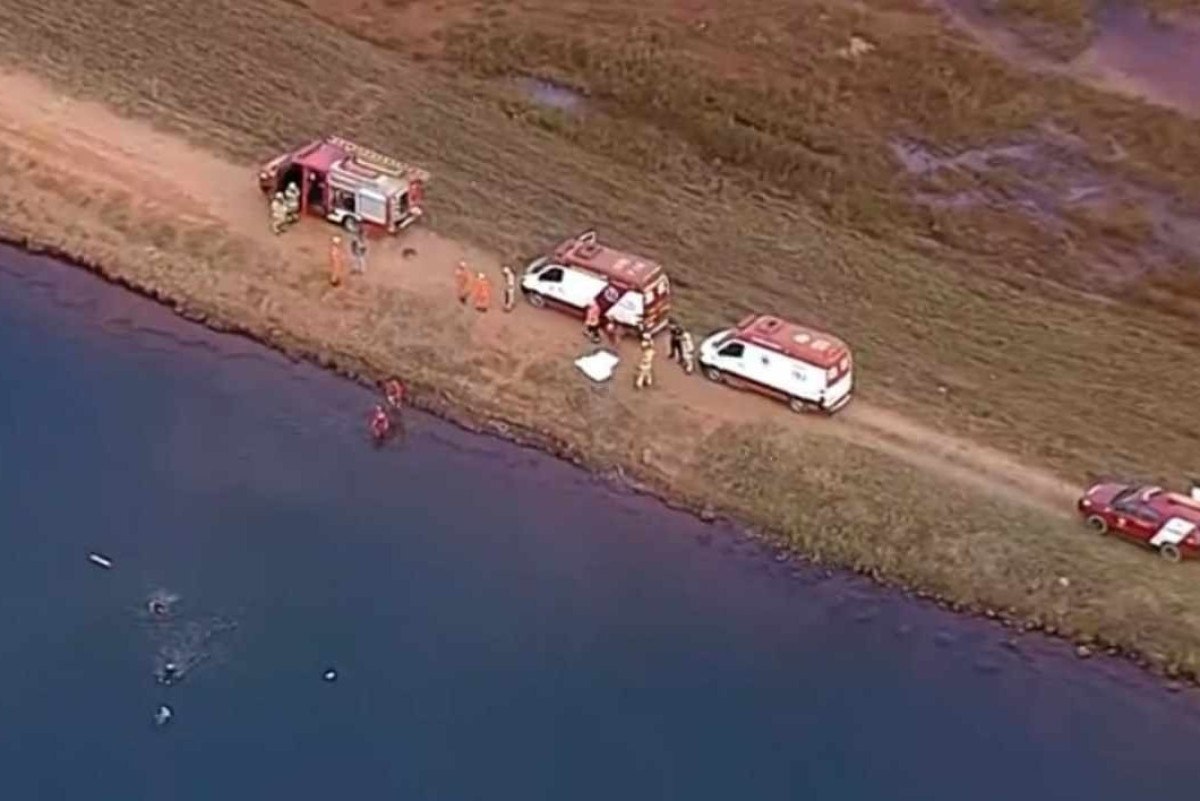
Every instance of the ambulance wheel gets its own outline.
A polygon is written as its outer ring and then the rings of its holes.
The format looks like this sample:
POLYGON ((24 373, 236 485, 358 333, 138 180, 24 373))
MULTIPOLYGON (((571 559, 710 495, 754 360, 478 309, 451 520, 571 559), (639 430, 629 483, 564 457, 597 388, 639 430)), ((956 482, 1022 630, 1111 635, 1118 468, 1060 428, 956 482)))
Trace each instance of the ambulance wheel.
POLYGON ((1090 515, 1085 522, 1088 528, 1100 534, 1107 534, 1109 529, 1107 522, 1101 515, 1090 515))
POLYGON ((358 231, 360 226, 359 222, 356 218, 347 216, 342 220, 342 225, 347 232, 351 234, 356 234, 358 231))
POLYGON ((801 414, 809 412, 812 408, 810 404, 798 398, 791 398, 788 403, 789 408, 796 413, 801 414))
POLYGON ((545 300, 543 296, 535 292, 530 292, 525 295, 526 299, 530 305, 536 308, 542 308, 545 304, 545 300))
POLYGON ((1159 547, 1159 551, 1160 555, 1169 562, 1174 563, 1180 562, 1182 557, 1180 550, 1177 545, 1167 543, 1159 547))
POLYGON ((714 382, 721 383, 724 381, 724 377, 720 370, 714 367, 704 367, 703 370, 705 377, 714 382))

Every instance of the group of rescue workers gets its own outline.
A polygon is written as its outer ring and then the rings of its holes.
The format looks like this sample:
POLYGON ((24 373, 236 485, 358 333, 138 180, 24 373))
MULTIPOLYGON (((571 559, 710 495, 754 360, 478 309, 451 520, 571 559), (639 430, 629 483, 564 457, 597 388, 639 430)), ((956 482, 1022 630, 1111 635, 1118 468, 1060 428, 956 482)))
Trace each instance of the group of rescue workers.
POLYGON ((397 378, 391 378, 383 383, 384 403, 375 405, 370 420, 369 425, 372 436, 377 444, 381 444, 392 436, 397 430, 399 424, 398 417, 399 412, 404 402, 405 392, 403 384, 397 378), (389 409, 396 413, 398 419, 394 421, 389 409))
MULTIPOLYGON (((603 316, 599 304, 594 300, 585 308, 584 323, 585 336, 594 344, 600 344, 602 330, 610 345, 615 348, 619 340, 619 332, 616 321, 610 316, 603 316)), ((695 369, 695 350, 693 337, 677 321, 671 320, 668 324, 669 341, 670 345, 669 359, 681 365, 687 374, 692 374, 695 369)), ((634 376, 634 389, 648 388, 653 386, 653 367, 655 355, 653 340, 649 333, 643 330, 640 336, 642 350, 634 376)))
MULTIPOLYGON (((458 261, 454 274, 457 298, 462 305, 470 304, 477 312, 484 313, 490 309, 492 296, 492 282, 484 272, 472 272, 465 261, 458 261)), ((385 404, 377 404, 372 413, 369 425, 372 436, 377 443, 382 443, 394 433, 396 427, 389 410, 398 411, 403 403, 404 389, 396 378, 384 383, 385 404)), ((280 235, 300 220, 300 189, 293 181, 282 191, 274 192, 270 202, 271 231, 280 235)), ((584 318, 584 332, 590 343, 600 344, 602 332, 612 347, 617 347, 620 337, 618 325, 610 315, 603 315, 598 303, 593 300, 586 308, 584 318)), ((670 349, 668 357, 690 375, 695 371, 695 347, 692 335, 674 319, 668 325, 670 349)), ((634 389, 651 388, 654 383, 653 367, 656 353, 651 334, 643 329, 640 333, 641 352, 634 375, 634 389)), ((346 249, 341 236, 336 234, 331 237, 329 249, 329 282, 332 287, 340 286, 345 278, 346 249)), ((349 246, 352 273, 360 275, 365 272, 367 248, 364 231, 361 226, 354 229, 349 246)), ((510 312, 514 309, 516 297, 516 274, 510 266, 505 265, 501 268, 503 284, 503 311, 510 312)))
MULTIPOLYGON (((465 261, 458 261, 454 274, 457 298, 462 305, 472 304, 476 312, 486 312, 490 309, 492 294, 492 282, 484 272, 473 273, 465 261)), ((503 292, 503 310, 510 313, 515 306, 516 278, 514 271, 505 264, 502 268, 503 292)))
POLYGON ((300 218, 300 188, 295 182, 289 182, 284 191, 276 191, 272 196, 270 203, 270 209, 271 229, 274 234, 281 234, 290 226, 298 222, 300 218))
MULTIPOLYGON (((291 226, 299 222, 301 209, 299 186, 294 182, 289 182, 284 191, 276 191, 271 198, 270 207, 271 231, 277 235, 282 234, 291 226)), ((329 253, 329 285, 336 287, 341 285, 345 277, 346 269, 346 248, 340 235, 333 235, 330 242, 329 253)), ((358 275, 365 273, 367 252, 366 236, 363 227, 355 227, 349 246, 349 253, 351 260, 351 273, 358 275)))

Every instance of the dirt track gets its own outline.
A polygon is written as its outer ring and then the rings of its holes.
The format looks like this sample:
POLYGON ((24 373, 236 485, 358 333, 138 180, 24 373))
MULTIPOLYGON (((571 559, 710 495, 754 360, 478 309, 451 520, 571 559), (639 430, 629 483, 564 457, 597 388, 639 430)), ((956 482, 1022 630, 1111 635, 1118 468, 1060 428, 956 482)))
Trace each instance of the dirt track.
MULTIPOLYGON (((184 218, 216 220, 299 270, 318 271, 326 228, 311 222, 300 231, 278 240, 266 230, 262 199, 253 188, 250 166, 230 164, 140 124, 118 118, 98 105, 66 99, 28 76, 0 74, 0 119, 4 126, 4 141, 29 157, 54 161, 86 182, 117 180, 171 214, 184 218)), ((1068 513, 1079 488, 992 449, 937 432, 901 416, 859 400, 834 421, 796 417, 766 401, 689 378, 663 364, 657 370, 661 388, 646 415, 665 414, 664 406, 703 418, 706 426, 749 422, 766 416, 789 426, 816 426, 827 434, 886 453, 919 469, 1061 515, 1068 513)), ((462 255, 497 280, 500 259, 419 229, 404 241, 418 250, 414 259, 402 259, 394 242, 377 247, 366 286, 377 283, 397 289, 424 304, 446 306, 451 300, 451 268, 462 255)), ((472 342, 476 354, 495 347, 522 372, 534 359, 557 358, 565 361, 578 350, 575 328, 557 315, 521 308, 513 316, 492 315, 472 322, 472 342)), ((436 346, 439 333, 409 330, 407 336, 436 346)), ((634 395, 627 380, 619 380, 613 390, 622 399, 634 395)))

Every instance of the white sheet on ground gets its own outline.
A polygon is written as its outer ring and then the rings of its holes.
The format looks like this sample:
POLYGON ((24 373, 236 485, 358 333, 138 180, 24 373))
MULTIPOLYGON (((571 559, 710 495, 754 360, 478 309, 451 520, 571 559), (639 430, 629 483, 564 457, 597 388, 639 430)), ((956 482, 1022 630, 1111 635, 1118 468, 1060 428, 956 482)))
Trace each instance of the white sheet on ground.
POLYGON ((594 382, 603 382, 611 377, 619 359, 614 353, 604 350, 599 350, 575 360, 576 366, 594 382))

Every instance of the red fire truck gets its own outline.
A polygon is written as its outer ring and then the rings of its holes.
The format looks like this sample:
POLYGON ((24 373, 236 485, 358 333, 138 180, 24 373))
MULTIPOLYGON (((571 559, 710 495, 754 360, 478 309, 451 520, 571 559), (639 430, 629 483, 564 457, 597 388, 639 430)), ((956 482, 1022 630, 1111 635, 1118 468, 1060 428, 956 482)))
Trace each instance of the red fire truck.
POLYGON ((294 183, 300 191, 300 212, 317 215, 353 231, 361 225, 395 234, 417 221, 424 214, 421 204, 430 174, 424 170, 336 136, 329 136, 274 158, 261 169, 258 176, 260 189, 268 197, 294 183))

